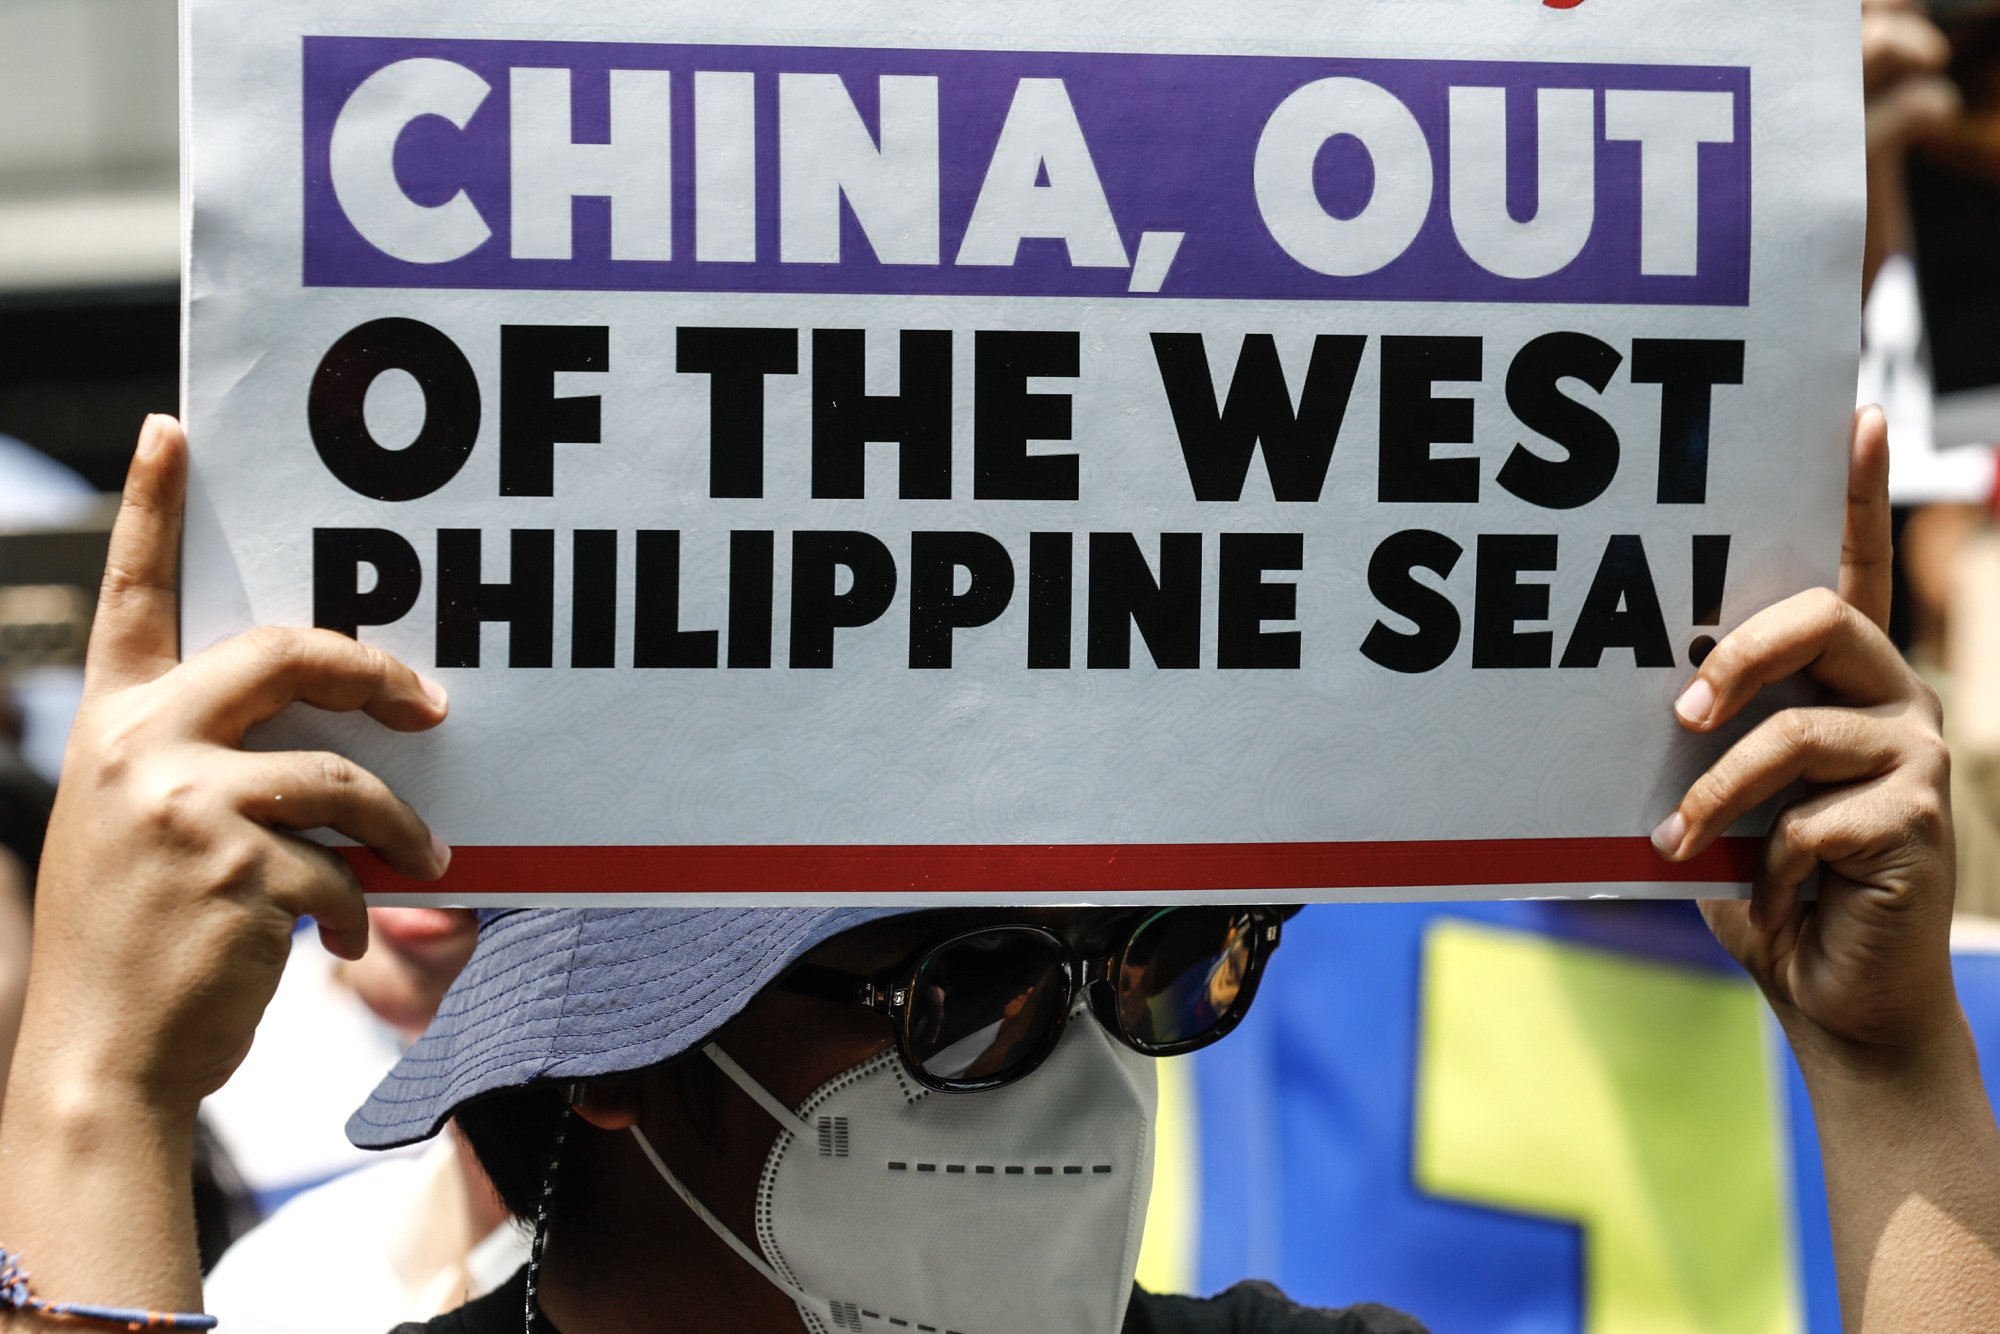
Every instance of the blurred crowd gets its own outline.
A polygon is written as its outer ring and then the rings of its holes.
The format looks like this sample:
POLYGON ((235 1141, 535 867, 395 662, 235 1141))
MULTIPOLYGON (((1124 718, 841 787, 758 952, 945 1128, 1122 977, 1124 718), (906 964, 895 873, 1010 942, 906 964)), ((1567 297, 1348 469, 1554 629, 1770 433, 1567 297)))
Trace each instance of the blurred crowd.
MULTIPOLYGON (((375 909, 371 952, 357 963, 334 961, 307 930, 295 938, 292 961, 246 1065, 205 1110, 200 1179, 203 1263, 210 1270, 210 1307, 230 1330, 382 1329, 450 1309, 505 1280, 521 1263, 527 1245, 456 1135, 404 1154, 366 1155, 348 1146, 339 1124, 427 1022, 474 944, 473 914, 459 910, 375 909)), ((1920 238, 1952 224, 1925 215, 1959 200, 2000 200, 2000 4, 1865 0, 1862 8, 1869 167, 1863 365, 1858 400, 1883 403, 1889 416, 1898 529, 1898 643, 1944 698, 1955 763, 1953 801, 1960 848, 1959 911, 1967 917, 2000 916, 2000 482, 1989 445, 1942 440, 1935 323, 1926 319, 1926 297, 1960 288, 2000 312, 2000 285, 1981 289, 1928 253, 1920 238)), ((34 878, 64 724, 63 693, 38 676, 33 688, 0 692, 0 1081, 4 1078, 27 974, 34 878)), ((91 488, 19 442, 0 440, 0 530, 71 528, 86 518, 91 488)), ((1993 362, 1987 384, 2000 385, 2000 338, 1977 350, 1993 362)), ((6 568, 0 582, 33 582, 6 568)))
MULTIPOLYGON (((1868 145, 1868 215, 1864 269, 1863 358, 1858 400, 1883 403, 1891 427, 1892 495, 1898 502, 1896 642, 1947 702, 1947 733, 1955 760, 1953 800, 1960 855, 1958 901, 1961 914, 2000 916, 2000 651, 2000 537, 1993 524, 2000 494, 1991 445, 1939 431, 1941 387, 1959 390, 1961 364, 1991 362, 1979 385, 2000 383, 2000 341, 1978 337, 1990 327, 1928 320, 1925 304, 2000 308, 2000 291, 1953 267, 1955 230, 2000 201, 2000 6, 1958 0, 1927 7, 1918 0, 1864 0, 1863 59, 1868 145), (1942 341, 1952 362, 1950 377, 1933 374, 1942 341)), ((1998 416, 1987 439, 2000 438, 1998 416)))

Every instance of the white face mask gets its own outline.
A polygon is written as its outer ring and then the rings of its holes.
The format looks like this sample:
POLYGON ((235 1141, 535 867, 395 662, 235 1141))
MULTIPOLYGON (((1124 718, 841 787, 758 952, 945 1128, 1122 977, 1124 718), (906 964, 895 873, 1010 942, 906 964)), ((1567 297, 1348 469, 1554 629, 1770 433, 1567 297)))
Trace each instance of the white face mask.
POLYGON ((1130 1296, 1150 1189, 1157 1089, 1152 1061, 1117 1042, 1079 1011, 1042 1067, 1011 1085, 972 1094, 933 1093, 909 1078, 893 1048, 833 1078, 792 1113, 711 1043, 706 1054, 783 1126, 762 1172, 756 1210, 759 1254, 731 1233, 677 1179, 635 1125, 633 1133, 660 1174, 722 1240, 798 1303, 807 1330, 821 1334, 1118 1334, 1130 1296))

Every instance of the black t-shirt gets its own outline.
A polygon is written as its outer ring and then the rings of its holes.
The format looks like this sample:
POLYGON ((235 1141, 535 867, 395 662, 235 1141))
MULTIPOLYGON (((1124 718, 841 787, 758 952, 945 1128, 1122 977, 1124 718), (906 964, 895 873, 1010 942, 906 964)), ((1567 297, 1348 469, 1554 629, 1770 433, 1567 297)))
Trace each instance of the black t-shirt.
MULTIPOLYGON (((1373 1303, 1339 1310, 1309 1309, 1297 1305, 1268 1283, 1244 1282, 1211 1299, 1154 1295, 1135 1288, 1121 1334, 1427 1334, 1423 1326, 1410 1317, 1373 1303)), ((494 1292, 423 1324, 404 1324, 391 1334, 520 1334, 524 1320, 525 1268, 494 1292)), ((559 1334, 546 1319, 538 1319, 535 1334, 559 1334)))

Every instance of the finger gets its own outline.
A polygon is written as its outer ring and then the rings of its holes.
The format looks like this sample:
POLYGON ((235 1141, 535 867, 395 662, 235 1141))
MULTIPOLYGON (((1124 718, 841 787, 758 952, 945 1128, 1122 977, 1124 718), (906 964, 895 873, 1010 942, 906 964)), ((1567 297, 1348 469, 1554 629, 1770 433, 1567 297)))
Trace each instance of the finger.
MULTIPOLYGON (((1849 914, 1842 902, 1862 895, 1877 906, 1907 899, 1906 889, 1922 882, 1923 856, 1912 857, 1913 850, 1951 842, 1949 804, 1935 784, 1918 789, 1888 774, 1799 802, 1780 813, 1765 844, 1756 891, 1769 905, 1754 917, 1782 951, 1817 907, 1820 926, 1849 914), (1820 875, 1816 905, 1803 902, 1803 886, 1817 871, 1820 875)), ((1950 914, 1950 876, 1944 877, 1943 914, 1950 914)))
POLYGON ((1797 906, 1802 885, 1819 866, 1819 858, 1811 843, 1809 832, 1787 823, 1787 816, 1796 821, 1792 808, 1782 814, 1767 838, 1758 875, 1753 885, 1753 903, 1749 921, 1755 929, 1768 930, 1772 924, 1786 920, 1797 906))
POLYGON ((1880 804, 1886 779, 1878 778, 1870 782, 1818 795, 1787 806, 1774 822, 1763 849, 1757 883, 1771 910, 1789 912, 1806 880, 1824 863, 1838 862, 1857 855, 1880 838, 1872 831, 1864 808, 1880 804))
POLYGON ((1728 954, 1744 963, 1750 932, 1747 915, 1748 903, 1736 898, 1721 899, 1698 899, 1697 907, 1715 938, 1728 954))
POLYGON ((323 922, 315 922, 318 936, 324 949, 337 958, 350 962, 357 961, 365 955, 372 942, 368 922, 364 914, 360 937, 354 936, 350 928, 334 928, 323 922))
POLYGON ((1951 46, 1940 28, 1909 6, 1870 5, 1863 9, 1862 38, 1865 92, 1872 97, 1902 78, 1942 71, 1950 64, 1951 46))
POLYGON ((1879 626, 1831 590, 1817 589, 1798 594, 1752 617, 1715 647, 1674 704, 1676 715, 1688 729, 1704 733, 1728 721, 1768 685, 1804 671, 1850 705, 1881 704, 1916 694, 1918 681, 1879 626))
POLYGON ((1779 983, 1774 966, 1795 947, 1812 905, 1797 902, 1785 917, 1775 917, 1769 905, 1761 905, 1754 890, 1751 899, 1705 900, 1697 904, 1718 943, 1750 973, 1775 1003, 1783 998, 1772 988, 1779 983))
POLYGON ((1840 597, 1880 629, 1887 630, 1891 607, 1893 550, 1891 510, 1888 493, 1889 456, 1887 419, 1880 406, 1867 406, 1856 412, 1852 430, 1839 586, 1840 597))
POLYGON ((425 730, 443 720, 447 706, 444 692, 387 653, 331 631, 263 627, 222 642, 191 659, 184 669, 201 711, 195 719, 196 731, 233 745, 250 729, 297 701, 332 711, 361 711, 399 732, 425 730))
POLYGON ((269 826, 297 831, 327 828, 373 850, 401 874, 421 881, 440 877, 449 861, 449 851, 418 815, 372 772, 341 756, 325 751, 241 755, 233 781, 238 809, 248 817, 269 826))
POLYGON ((282 835, 267 864, 266 891, 272 902, 295 918, 313 917, 325 947, 339 958, 358 959, 365 952, 369 938, 368 916, 359 880, 343 859, 328 849, 301 838, 282 835))
POLYGON ((86 688, 94 692, 150 681, 174 667, 178 656, 178 613, 175 583, 186 476, 186 441, 176 420, 156 414, 145 419, 126 481, 121 505, 112 530, 86 662, 86 688))
POLYGON ((1963 97, 1956 84, 1942 76, 1926 75, 1904 79, 1868 102, 1865 121, 1866 140, 1871 150, 1906 148, 1911 144, 1942 136, 1964 113, 1963 97))
POLYGON ((1694 782, 1677 807, 1655 831, 1654 841, 1662 855, 1675 862, 1697 854, 1746 814, 1796 782, 1847 783, 1876 776, 1893 769, 1904 755, 1905 731, 1892 721, 1847 708, 1798 708, 1775 714, 1743 737, 1694 782))

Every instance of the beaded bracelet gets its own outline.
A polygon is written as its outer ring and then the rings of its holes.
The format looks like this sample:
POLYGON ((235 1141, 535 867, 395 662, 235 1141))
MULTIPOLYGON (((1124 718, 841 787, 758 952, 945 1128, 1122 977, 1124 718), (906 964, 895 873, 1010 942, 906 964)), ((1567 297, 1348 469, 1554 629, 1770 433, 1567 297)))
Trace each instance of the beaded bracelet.
POLYGON ((49 1302, 32 1295, 28 1286, 29 1274, 21 1266, 20 1258, 0 1246, 0 1306, 33 1313, 53 1321, 89 1323, 135 1331, 149 1329, 206 1330, 216 1328, 217 1319, 211 1315, 166 1313, 130 1308, 49 1302))

